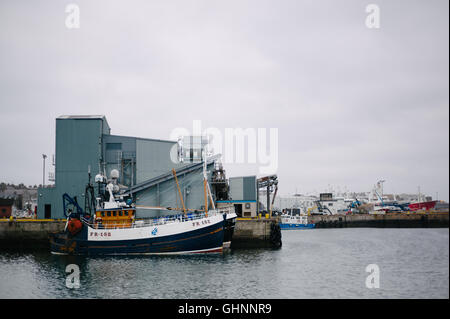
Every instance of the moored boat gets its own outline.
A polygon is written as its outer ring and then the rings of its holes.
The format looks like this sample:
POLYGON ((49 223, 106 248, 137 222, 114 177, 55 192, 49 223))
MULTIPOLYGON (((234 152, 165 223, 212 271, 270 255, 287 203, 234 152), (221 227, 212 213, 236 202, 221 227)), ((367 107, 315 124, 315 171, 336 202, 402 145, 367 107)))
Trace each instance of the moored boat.
POLYGON ((215 252, 222 252, 224 233, 223 227, 226 214, 215 212, 206 213, 202 212, 187 215, 176 215, 145 220, 134 220, 135 209, 130 207, 119 207, 115 209, 108 209, 98 210, 94 219, 83 216, 70 215, 65 232, 51 235, 51 252, 55 254, 94 255, 149 254, 181 254, 215 252))
POLYGON ((429 210, 434 208, 436 205, 437 201, 424 201, 420 202, 410 203, 408 206, 411 211, 425 210, 429 210))
MULTIPOLYGON (((182 201, 183 211, 162 207, 158 209, 175 211, 174 215, 143 219, 136 219, 136 209, 131 201, 116 200, 113 193, 114 183, 110 183, 105 187, 109 194, 109 200, 101 201, 99 197, 95 205, 93 198, 93 187, 89 181, 85 195, 88 203, 83 210, 76 201, 66 194, 63 195, 63 201, 64 213, 67 218, 67 223, 63 232, 51 234, 50 239, 51 253, 56 254, 87 255, 160 254, 216 253, 223 252, 224 234, 227 233, 227 240, 231 241, 232 232, 234 225, 233 213, 228 210, 220 209, 187 211, 182 201)), ((173 171, 178 190, 180 191, 175 171, 173 171)), ((97 180, 102 180, 101 175, 97 180)))
POLYGON ((308 220, 308 216, 306 215, 294 215, 286 214, 281 216, 281 220, 280 227, 282 230, 285 229, 310 229, 315 228, 315 224, 313 223, 309 223, 308 220))
POLYGON ((431 198, 429 198, 429 200, 422 195, 420 191, 420 186, 418 189, 418 196, 416 201, 411 202, 408 206, 411 211, 417 211, 424 210, 426 211, 435 208, 436 204, 437 204, 437 200, 431 200, 431 198))

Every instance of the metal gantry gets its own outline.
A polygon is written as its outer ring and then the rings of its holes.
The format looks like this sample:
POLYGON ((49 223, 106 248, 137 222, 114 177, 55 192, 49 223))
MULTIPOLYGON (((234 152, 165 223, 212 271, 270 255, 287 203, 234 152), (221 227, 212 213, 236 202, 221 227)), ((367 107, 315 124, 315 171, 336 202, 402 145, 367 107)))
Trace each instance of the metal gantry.
MULTIPOLYGON (((278 189, 278 179, 277 175, 269 175, 271 176, 267 176, 257 179, 258 195, 260 189, 265 189, 266 191, 266 202, 267 204, 266 209, 270 214, 272 210, 272 206, 278 189), (274 194, 272 202, 270 200, 270 196, 271 192, 274 192, 274 194)), ((258 213, 259 211, 259 198, 258 200, 258 213)))

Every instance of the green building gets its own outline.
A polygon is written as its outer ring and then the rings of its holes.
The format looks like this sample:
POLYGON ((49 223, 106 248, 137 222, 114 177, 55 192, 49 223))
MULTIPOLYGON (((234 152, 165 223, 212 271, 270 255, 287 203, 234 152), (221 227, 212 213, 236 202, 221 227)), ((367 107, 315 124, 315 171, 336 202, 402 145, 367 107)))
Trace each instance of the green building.
MULTIPOLYGON (((202 209, 204 205, 202 163, 182 163, 171 160, 177 158, 177 142, 172 141, 113 135, 105 116, 84 115, 80 116, 61 116, 56 119, 55 166, 55 185, 38 189, 38 218, 64 218, 62 197, 65 192, 70 196, 76 198, 81 207, 84 207, 84 197, 85 187, 88 181, 88 169, 90 168, 92 184, 97 173, 104 173, 109 177, 111 170, 116 168, 119 172, 118 182, 125 193, 132 195, 137 206, 148 206, 181 207, 181 203, 172 173, 172 167, 176 170, 182 194, 186 207, 192 209, 202 209)), ((147 217, 168 214, 160 210, 137 209, 137 217, 147 217)), ((209 172, 214 170, 215 163, 212 159, 207 166, 209 172)))

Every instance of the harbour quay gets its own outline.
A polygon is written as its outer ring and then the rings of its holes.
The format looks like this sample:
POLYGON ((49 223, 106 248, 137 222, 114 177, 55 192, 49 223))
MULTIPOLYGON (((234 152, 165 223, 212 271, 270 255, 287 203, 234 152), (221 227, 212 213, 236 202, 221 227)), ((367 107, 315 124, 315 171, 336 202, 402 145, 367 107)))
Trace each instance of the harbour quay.
MULTIPOLYGON (((0 247, 48 248, 53 234, 67 230, 76 235, 80 230, 73 219, 79 215, 85 219, 86 225, 105 227, 114 231, 126 227, 136 228, 136 233, 144 233, 149 236, 156 236, 165 224, 180 222, 195 228, 210 223, 207 215, 216 212, 233 211, 233 221, 223 227, 223 243, 212 248, 282 248, 282 229, 334 228, 339 227, 448 227, 448 204, 445 211, 437 210, 442 203, 422 195, 420 191, 416 201, 409 203, 403 195, 390 197, 383 193, 383 180, 379 180, 369 194, 354 194, 350 196, 335 196, 331 193, 321 193, 319 197, 295 195, 292 200, 278 196, 278 175, 258 176, 253 175, 228 177, 218 155, 205 156, 208 142, 203 136, 185 136, 176 141, 154 139, 111 134, 111 129, 104 115, 62 115, 55 119, 55 154, 52 158, 53 172, 49 172, 49 180, 52 184, 45 185, 45 179, 40 187, 34 187, 35 196, 27 197, 26 214, 13 214, 12 199, 4 200, 4 214, 0 220, 0 247), (194 220, 194 214, 205 214, 204 219, 194 220), (137 228, 145 226, 145 230, 137 228)), ((150 243, 136 242, 136 247, 154 247, 150 243)), ((211 231, 206 231, 191 238, 196 238, 209 235, 211 231)), ((6 184, 3 191, 9 191, 6 184)), ((44 167, 46 157, 43 153, 44 167)), ((178 237, 172 240, 178 243, 178 237)))
POLYGON ((247 218, 238 218, 236 222, 231 248, 280 248, 282 245, 282 237, 279 222, 280 224, 279 218, 257 218, 253 219, 247 218))
MULTIPOLYGON (((109 225, 121 218, 128 218, 130 226, 138 228, 149 223, 160 226, 152 228, 151 236, 159 236, 158 230, 169 222, 193 220, 195 214, 212 215, 216 212, 235 211, 235 216, 245 218, 236 225, 224 227, 224 244, 231 245, 232 228, 236 228, 237 247, 248 245, 254 247, 281 247, 281 233, 277 218, 268 220, 267 213, 271 205, 270 194, 275 197, 278 183, 276 174, 258 179, 254 176, 227 177, 218 155, 207 156, 207 140, 202 136, 185 136, 176 141, 136 137, 111 134, 111 130, 105 115, 62 115, 55 119, 55 153, 52 157, 53 171, 49 172, 49 181, 54 182, 46 185, 44 177, 42 185, 37 189, 34 220, 15 215, 0 221, 0 240, 9 247, 47 247, 54 233, 63 232, 75 225, 69 219, 88 216, 96 221, 101 220, 101 227, 117 227, 109 225), (268 193, 266 206, 259 203, 258 191, 262 187, 268 193), (92 208, 105 203, 111 211, 102 212, 92 208), (124 205, 128 206, 133 213, 121 216, 124 205), (264 209, 264 221, 259 217, 264 209), (112 204, 118 205, 114 211, 112 204), (92 177, 95 184, 91 184, 92 177)), ((201 220, 189 223, 193 228, 206 224, 201 220)), ((45 178, 45 160, 47 156, 43 153, 45 178)), ((135 243, 141 246, 148 243, 135 243)))
POLYGON ((50 233, 58 232, 63 230, 66 224, 66 220, 60 219, 17 219, 11 218, 9 219, 0 219, 0 249, 40 249, 38 248, 48 249, 49 245, 49 237, 50 233))
MULTIPOLYGON (((449 212, 439 212, 407 213, 367 214, 335 215, 309 215, 310 222, 314 223, 316 228, 344 228, 351 227, 396 228, 449 228, 449 212)), ((48 248, 49 242, 48 236, 52 233, 62 231, 66 224, 66 220, 62 219, 0 219, 0 248, 48 248)), ((235 249, 250 248, 280 248, 282 244, 282 234, 279 227, 280 222, 279 217, 260 216, 245 218, 237 218, 231 248, 235 249)))
MULTIPOLYGON (((18 248, 23 249, 48 249, 49 245, 49 237, 51 233, 56 233, 64 230, 67 221, 63 219, 0 219, 0 249, 10 248, 14 249, 18 248)), ((262 218, 238 218, 236 222, 231 248, 276 248, 281 247, 281 235, 278 218, 262 218)))
POLYGON ((397 213, 375 214, 361 214, 339 215, 314 215, 310 216, 311 221, 316 225, 316 228, 331 228, 354 227, 367 227, 390 228, 432 228, 449 227, 449 211, 444 212, 397 213))

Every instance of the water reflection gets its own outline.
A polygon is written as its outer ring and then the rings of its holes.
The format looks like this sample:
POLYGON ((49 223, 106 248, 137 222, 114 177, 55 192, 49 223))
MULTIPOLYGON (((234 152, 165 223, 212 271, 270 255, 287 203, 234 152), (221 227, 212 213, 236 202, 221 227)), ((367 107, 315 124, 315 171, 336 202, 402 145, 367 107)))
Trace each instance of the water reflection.
POLYGON ((52 255, 46 250, 31 252, 0 252, 0 298, 201 298, 427 298, 448 298, 448 229, 345 229, 327 230, 283 232, 283 248, 278 250, 264 249, 248 249, 232 250, 224 254, 175 256, 133 256, 93 257, 52 255), (365 266, 374 262, 380 265, 381 273, 381 289, 371 291, 365 287, 365 266), (70 289, 66 288, 66 267, 69 263, 77 265, 80 270, 80 289, 70 289))

